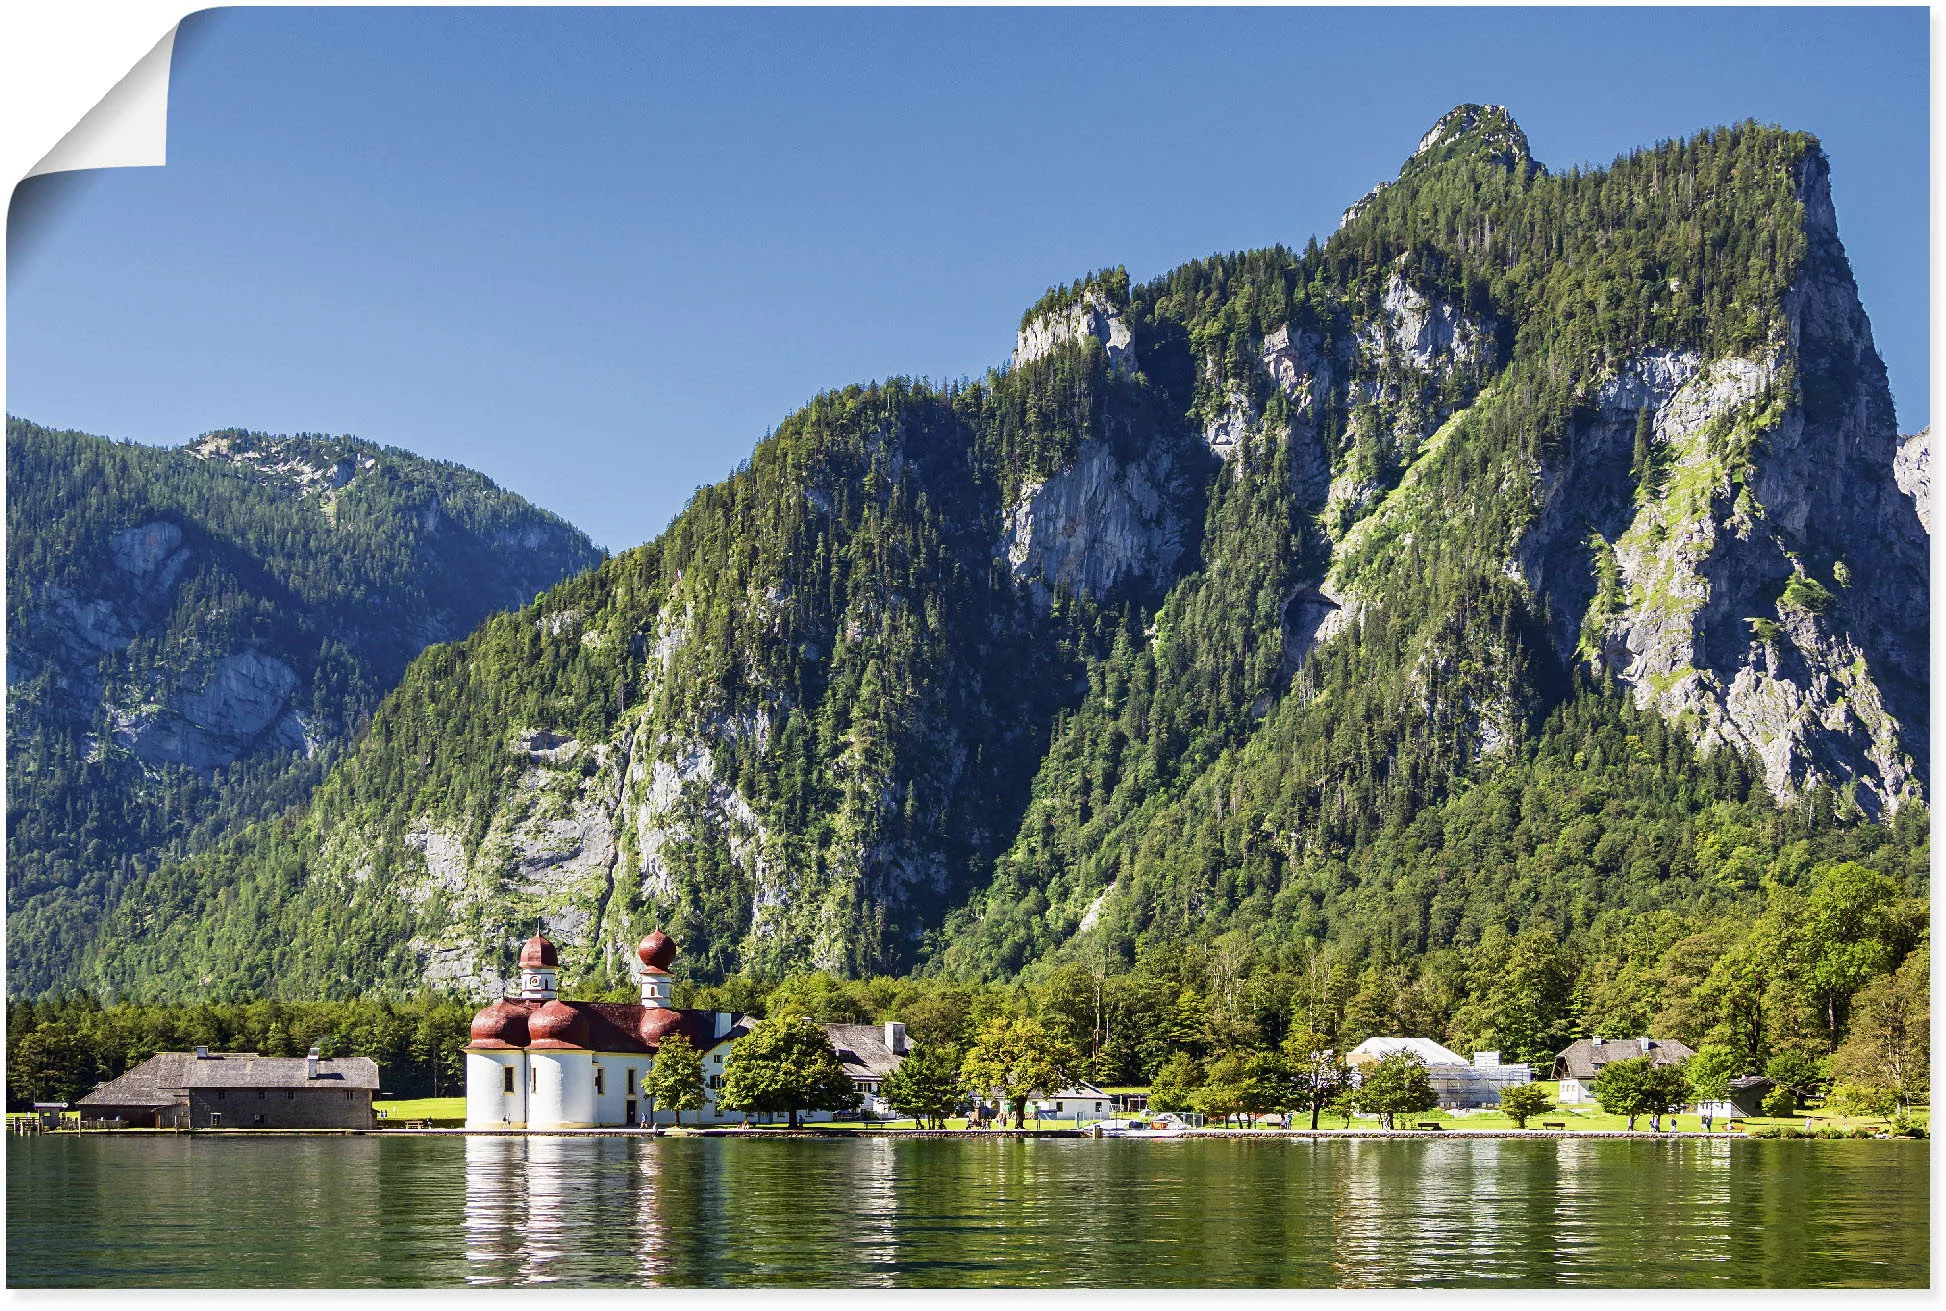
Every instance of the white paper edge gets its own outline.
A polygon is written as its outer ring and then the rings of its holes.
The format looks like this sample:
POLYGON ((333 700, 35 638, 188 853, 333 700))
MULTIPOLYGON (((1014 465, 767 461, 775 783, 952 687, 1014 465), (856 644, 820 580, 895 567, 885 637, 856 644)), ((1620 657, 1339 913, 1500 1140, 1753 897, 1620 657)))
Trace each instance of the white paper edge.
POLYGON ((178 25, 172 26, 153 47, 25 176, 32 177, 55 172, 99 168, 161 166, 166 165, 168 96, 173 47, 178 25))

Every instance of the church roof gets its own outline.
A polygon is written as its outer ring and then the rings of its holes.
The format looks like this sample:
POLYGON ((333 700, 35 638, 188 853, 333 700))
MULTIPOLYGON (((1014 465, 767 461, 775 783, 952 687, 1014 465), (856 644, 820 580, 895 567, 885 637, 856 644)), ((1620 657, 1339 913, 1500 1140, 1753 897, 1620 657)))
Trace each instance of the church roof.
POLYGON ((538 932, 524 944, 518 958, 519 964, 522 968, 558 968, 558 955, 555 945, 544 936, 538 932))
POLYGON ((529 1022, 544 1007, 554 1008, 550 1016, 572 1011, 577 1022, 572 1025, 547 1024, 545 1046, 620 1053, 653 1053, 669 1033, 680 1032, 700 1051, 715 1044, 715 1012, 648 1007, 635 1003, 505 999, 477 1012, 473 1023, 471 1047, 492 1049, 523 1048, 535 1045, 529 1036, 529 1022))

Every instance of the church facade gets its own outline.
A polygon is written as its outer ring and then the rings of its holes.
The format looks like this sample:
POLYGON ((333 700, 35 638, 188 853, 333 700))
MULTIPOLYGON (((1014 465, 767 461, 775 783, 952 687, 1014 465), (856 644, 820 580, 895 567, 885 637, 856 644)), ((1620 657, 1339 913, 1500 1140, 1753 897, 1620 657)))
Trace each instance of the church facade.
MULTIPOLYGON (((722 1110, 715 1101, 733 1044, 748 1031, 751 1019, 730 1013, 679 1009, 672 1004, 675 943, 659 930, 643 940, 636 953, 642 964, 640 1004, 562 1000, 558 994, 558 954, 554 945, 538 933, 520 950, 520 995, 495 1002, 475 1014, 466 1051, 467 1128, 474 1129, 524 1129, 621 1128, 676 1124, 676 1113, 650 1105, 640 1088, 664 1038, 680 1033, 702 1055, 704 1107, 681 1114, 683 1124, 742 1123, 745 1112, 722 1110)), ((866 1115, 884 1112, 876 1097, 880 1082, 907 1051, 902 1024, 878 1026, 825 1025, 841 1062, 863 1091, 866 1115)), ((799 1118, 813 1122, 835 1118, 829 1112, 807 1112, 799 1118)))

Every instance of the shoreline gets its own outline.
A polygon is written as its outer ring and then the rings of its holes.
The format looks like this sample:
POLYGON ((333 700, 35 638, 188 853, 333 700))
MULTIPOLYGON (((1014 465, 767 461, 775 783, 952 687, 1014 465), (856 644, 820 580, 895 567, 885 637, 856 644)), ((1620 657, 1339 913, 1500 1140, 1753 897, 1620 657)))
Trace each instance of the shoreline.
POLYGON ((1038 1139, 1168 1141, 1203 1139, 1360 1141, 1470 1139, 1545 1140, 1615 1139, 1645 1141, 1758 1141, 1743 1132, 1711 1131, 1450 1129, 1192 1129, 1177 1131, 1118 1131, 1097 1136, 1088 1129, 869 1129, 802 1127, 795 1130, 781 1127, 716 1127, 650 1130, 637 1128, 471 1129, 461 1127, 345 1129, 275 1129, 265 1128, 169 1129, 141 1128, 48 1130, 39 1135, 256 1138, 273 1137, 564 1137, 808 1139, 938 1139, 955 1140, 1038 1139))

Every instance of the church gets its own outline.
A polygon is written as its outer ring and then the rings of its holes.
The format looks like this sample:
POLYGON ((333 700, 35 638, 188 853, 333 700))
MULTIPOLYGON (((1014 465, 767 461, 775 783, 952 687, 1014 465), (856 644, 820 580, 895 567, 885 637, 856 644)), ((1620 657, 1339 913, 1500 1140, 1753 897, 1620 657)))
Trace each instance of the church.
MULTIPOLYGON (((520 996, 497 1001, 475 1014, 466 1051, 467 1128, 472 1129, 522 1129, 623 1128, 676 1123, 676 1113, 649 1106, 639 1087, 664 1037, 680 1033, 703 1056, 704 1104, 700 1111, 683 1112, 684 1124, 741 1123, 744 1112, 722 1110, 715 1102, 734 1042, 748 1032, 751 1017, 674 1008, 671 966, 676 943, 657 930, 639 944, 641 1003, 566 1001, 558 996, 559 953, 539 932, 519 952, 520 996)), ((888 1113, 877 1099, 878 1086, 909 1050, 902 1023, 882 1025, 824 1025, 844 1068, 862 1090, 866 1115, 888 1113)), ((812 1122, 834 1118, 829 1112, 807 1112, 799 1118, 812 1122)))

